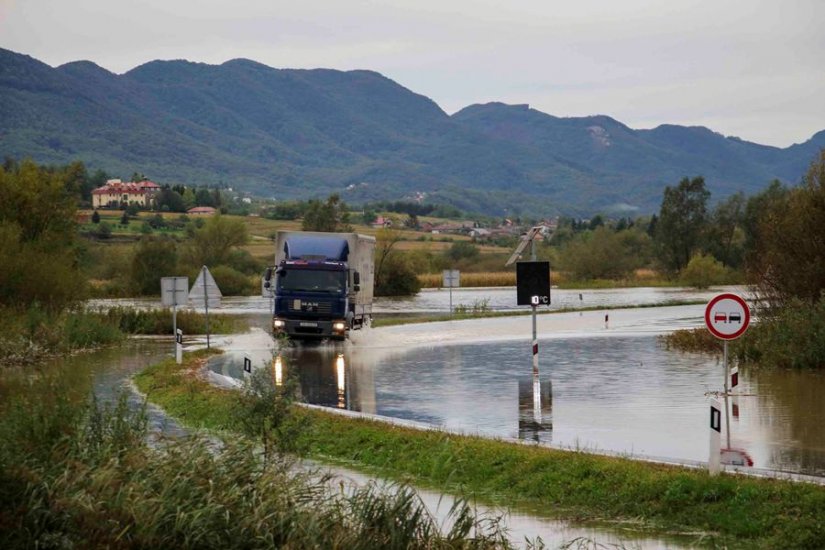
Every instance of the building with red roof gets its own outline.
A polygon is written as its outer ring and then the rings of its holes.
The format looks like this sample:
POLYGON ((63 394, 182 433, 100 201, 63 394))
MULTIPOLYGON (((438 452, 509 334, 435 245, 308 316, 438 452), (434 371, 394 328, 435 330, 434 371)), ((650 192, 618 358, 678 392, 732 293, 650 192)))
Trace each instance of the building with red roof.
POLYGON ((157 184, 148 180, 137 182, 123 182, 118 179, 107 180, 105 185, 92 191, 92 202, 93 208, 116 208, 133 204, 146 208, 150 206, 153 198, 160 191, 161 187, 157 184))

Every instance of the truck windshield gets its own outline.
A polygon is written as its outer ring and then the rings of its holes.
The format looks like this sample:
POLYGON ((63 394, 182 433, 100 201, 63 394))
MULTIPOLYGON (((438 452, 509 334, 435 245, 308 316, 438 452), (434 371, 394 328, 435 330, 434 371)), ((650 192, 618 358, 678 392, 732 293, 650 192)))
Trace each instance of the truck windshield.
POLYGON ((340 272, 325 270, 310 270, 297 269, 282 272, 279 277, 279 286, 282 290, 295 291, 328 292, 342 292, 345 288, 345 272, 340 272))

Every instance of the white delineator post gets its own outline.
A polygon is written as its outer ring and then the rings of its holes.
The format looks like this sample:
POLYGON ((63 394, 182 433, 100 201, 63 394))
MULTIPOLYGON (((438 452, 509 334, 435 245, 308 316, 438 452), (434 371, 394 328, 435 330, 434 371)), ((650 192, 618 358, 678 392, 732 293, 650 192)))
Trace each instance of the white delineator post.
POLYGON ((176 341, 176 363, 181 365, 182 361, 182 349, 183 351, 182 341, 183 333, 181 329, 176 329, 176 337, 175 335, 176 341))
POLYGON ((710 403, 710 420, 709 424, 710 430, 709 458, 708 465, 709 474, 713 476, 720 472, 721 442, 721 407, 718 400, 712 399, 710 403))
POLYGON ((537 377, 539 373, 538 366, 538 352, 537 327, 537 306, 539 302, 539 296, 533 296, 531 308, 532 310, 532 361, 533 375, 537 377))

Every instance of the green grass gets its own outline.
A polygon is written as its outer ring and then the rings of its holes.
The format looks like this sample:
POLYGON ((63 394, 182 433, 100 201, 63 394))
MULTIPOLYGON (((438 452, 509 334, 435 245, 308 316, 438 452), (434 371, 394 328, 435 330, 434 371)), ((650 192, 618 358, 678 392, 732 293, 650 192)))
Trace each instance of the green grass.
MULTIPOLYGON (((576 452, 556 450, 489 439, 454 435, 436 431, 420 431, 362 419, 352 419, 312 410, 303 417, 310 428, 303 433, 301 443, 311 456, 443 491, 474 496, 484 502, 499 505, 511 505, 557 517, 625 523, 646 527, 657 533, 702 533, 693 540, 700 545, 751 548, 817 548, 825 538, 825 489, 818 486, 724 474, 713 478, 707 472, 576 452)), ((189 425, 224 430, 237 429, 237 423, 228 412, 228 404, 238 399, 236 393, 211 387, 206 382, 180 373, 196 368, 203 355, 188 357, 182 370, 169 360, 146 370, 135 378, 138 386, 152 400, 189 425)))

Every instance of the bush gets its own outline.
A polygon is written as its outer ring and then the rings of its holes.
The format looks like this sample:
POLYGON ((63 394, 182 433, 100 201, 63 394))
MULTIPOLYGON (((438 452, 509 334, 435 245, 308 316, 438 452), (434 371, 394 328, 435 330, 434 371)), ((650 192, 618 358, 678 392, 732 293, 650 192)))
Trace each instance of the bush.
POLYGON ((229 254, 227 265, 238 271, 247 275, 260 275, 264 269, 263 263, 252 256, 248 251, 241 249, 234 249, 229 254))
POLYGON ((110 238, 112 234, 112 230, 110 224, 104 221, 100 223, 94 233, 97 238, 102 240, 106 240, 110 238))
POLYGON ((141 238, 131 262, 130 277, 133 291, 139 295, 160 295, 160 278, 174 276, 177 264, 177 254, 176 245, 173 240, 165 238, 154 238, 146 236, 141 238))
POLYGON ((226 265, 218 265, 210 270, 215 280, 223 295, 230 296, 242 296, 253 295, 259 292, 258 277, 250 277, 226 265))
POLYGON ((391 253, 386 258, 382 266, 381 272, 377 276, 375 283, 375 296, 404 296, 413 295, 419 292, 421 286, 416 273, 405 256, 397 253, 391 253))
POLYGON ((704 289, 716 285, 725 284, 731 277, 730 271, 726 268, 717 260, 713 256, 700 254, 696 254, 691 259, 685 268, 683 268, 679 275, 679 280, 681 284, 699 289, 704 289))
POLYGON ((445 256, 453 262, 458 262, 464 260, 475 260, 480 254, 478 247, 467 241, 456 241, 451 245, 449 249, 445 251, 445 256))
POLYGON ((757 362, 763 366, 794 368, 825 368, 825 302, 825 293, 814 305, 800 299, 791 300, 775 315, 767 316, 749 330, 743 339, 741 348, 737 352, 741 359, 757 362))

